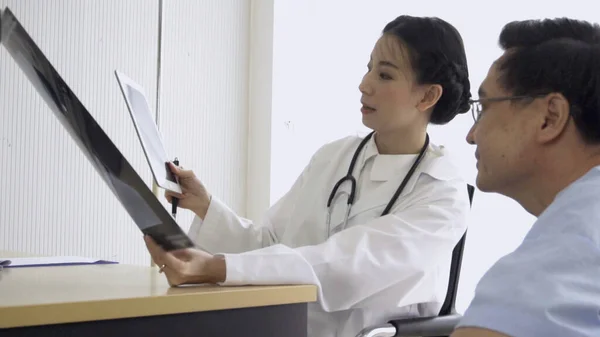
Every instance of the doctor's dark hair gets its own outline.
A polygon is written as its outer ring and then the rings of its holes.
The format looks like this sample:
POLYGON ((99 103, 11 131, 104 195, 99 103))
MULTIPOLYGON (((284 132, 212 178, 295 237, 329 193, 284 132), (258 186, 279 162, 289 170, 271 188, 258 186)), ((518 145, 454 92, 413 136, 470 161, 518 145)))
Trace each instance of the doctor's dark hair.
POLYGON ((439 84, 443 89, 442 95, 432 111, 430 123, 441 125, 450 122, 457 114, 466 112, 470 110, 470 85, 467 62, 462 38, 457 29, 447 22, 435 17, 415 17, 403 15, 398 17, 385 26, 383 33, 397 38, 408 55, 410 63, 415 74, 417 83, 422 84, 439 84))
POLYGON ((600 144, 600 26, 589 22, 563 18, 552 19, 517 21, 507 24, 500 33, 499 44, 506 52, 497 62, 499 74, 499 85, 511 95, 533 96, 554 93, 561 93, 570 104, 570 113, 578 130, 586 143, 600 144))

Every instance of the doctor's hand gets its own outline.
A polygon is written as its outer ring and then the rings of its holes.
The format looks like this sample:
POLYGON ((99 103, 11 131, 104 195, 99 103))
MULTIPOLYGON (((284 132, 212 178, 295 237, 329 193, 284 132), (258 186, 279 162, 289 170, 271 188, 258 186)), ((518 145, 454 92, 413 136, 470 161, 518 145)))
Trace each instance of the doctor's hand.
POLYGON ((199 218, 204 219, 208 210, 211 197, 205 187, 198 178, 197 178, 192 170, 184 170, 170 162, 169 161, 169 166, 174 175, 178 177, 183 194, 179 194, 171 191, 165 191, 165 197, 170 204, 173 196, 179 198, 179 207, 182 208, 188 209, 195 213, 199 218))
POLYGON ((193 248, 183 249, 170 252, 164 251, 151 237, 146 235, 144 239, 153 261, 161 268, 160 272, 164 272, 167 278, 169 285, 174 286, 189 284, 215 283, 224 282, 226 278, 226 267, 224 258, 219 256, 214 256, 201 250, 193 248))

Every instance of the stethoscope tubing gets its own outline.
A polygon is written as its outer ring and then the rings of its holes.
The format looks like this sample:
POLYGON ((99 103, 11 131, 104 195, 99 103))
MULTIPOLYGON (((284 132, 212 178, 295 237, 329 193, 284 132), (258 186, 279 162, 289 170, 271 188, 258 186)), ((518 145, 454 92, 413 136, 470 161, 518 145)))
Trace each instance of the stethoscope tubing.
MULTIPOLYGON (((329 196, 327 203, 327 217, 326 221, 327 229, 327 236, 331 234, 330 230, 331 214, 331 208, 338 195, 338 190, 342 184, 348 181, 351 183, 350 193, 348 193, 346 214, 344 220, 342 230, 346 227, 348 219, 356 194, 357 182, 353 175, 354 170, 359 156, 366 144, 371 138, 375 132, 373 131, 363 139, 355 151, 346 175, 336 182, 329 196)), ((393 206, 401 194, 410 179, 414 174, 416 170, 426 153, 426 151, 429 145, 429 135, 426 133, 426 139, 424 144, 417 157, 401 183, 388 203, 381 216, 387 215, 391 210, 393 206)))

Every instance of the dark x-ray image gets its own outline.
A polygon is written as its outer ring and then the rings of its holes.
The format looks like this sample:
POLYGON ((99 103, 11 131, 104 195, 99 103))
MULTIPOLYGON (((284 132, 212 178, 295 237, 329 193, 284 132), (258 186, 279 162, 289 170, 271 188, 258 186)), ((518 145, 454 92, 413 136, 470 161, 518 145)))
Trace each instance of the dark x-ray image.
MULTIPOLYGON (((24 73, 75 142, 86 156, 143 233, 150 235, 158 243, 167 250, 179 249, 194 246, 191 241, 156 197, 78 98, 65 82, 10 10, 6 9, 0 15, 0 41, 24 73)), ((47 111, 39 111, 39 113, 50 113, 47 111)))

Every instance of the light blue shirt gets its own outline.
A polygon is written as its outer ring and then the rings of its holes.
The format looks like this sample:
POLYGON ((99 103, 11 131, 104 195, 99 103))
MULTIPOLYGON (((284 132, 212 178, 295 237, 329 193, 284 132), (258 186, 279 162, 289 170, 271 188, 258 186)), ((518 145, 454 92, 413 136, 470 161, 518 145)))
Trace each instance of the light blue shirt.
POLYGON ((502 258, 486 273, 477 286, 474 298, 459 326, 487 328, 514 337, 581 337, 600 337, 600 167, 596 167, 559 193, 552 204, 541 214, 519 247, 512 253, 502 258))

